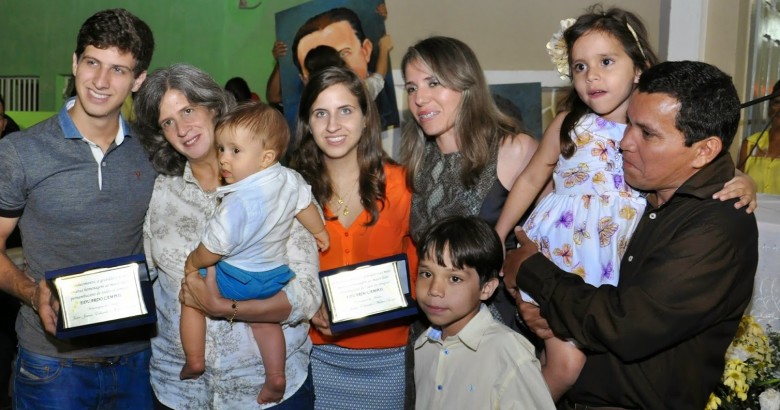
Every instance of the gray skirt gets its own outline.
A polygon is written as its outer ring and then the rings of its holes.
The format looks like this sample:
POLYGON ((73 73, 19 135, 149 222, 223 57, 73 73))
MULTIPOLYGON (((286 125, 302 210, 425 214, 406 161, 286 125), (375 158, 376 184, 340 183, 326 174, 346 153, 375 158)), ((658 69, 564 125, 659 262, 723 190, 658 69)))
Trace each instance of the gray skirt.
POLYGON ((381 349, 349 349, 334 345, 314 345, 311 354, 312 375, 315 393, 315 409, 320 410, 360 409, 373 410, 396 410, 403 409, 404 403, 405 379, 404 347, 381 349))

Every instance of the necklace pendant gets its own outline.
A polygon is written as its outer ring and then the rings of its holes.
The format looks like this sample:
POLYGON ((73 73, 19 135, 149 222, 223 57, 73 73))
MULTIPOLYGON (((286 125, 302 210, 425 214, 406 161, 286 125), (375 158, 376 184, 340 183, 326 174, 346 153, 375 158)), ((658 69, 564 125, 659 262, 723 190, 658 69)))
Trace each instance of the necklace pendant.
POLYGON ((342 215, 346 217, 347 216, 349 215, 349 209, 346 207, 345 206, 342 212, 342 215))

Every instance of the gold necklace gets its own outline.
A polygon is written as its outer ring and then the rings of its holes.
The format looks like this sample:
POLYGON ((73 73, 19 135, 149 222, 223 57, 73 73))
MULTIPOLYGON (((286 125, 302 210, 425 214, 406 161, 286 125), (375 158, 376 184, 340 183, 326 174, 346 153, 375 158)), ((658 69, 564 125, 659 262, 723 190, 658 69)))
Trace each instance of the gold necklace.
POLYGON ((358 178, 352 186, 346 198, 344 198, 337 192, 334 187, 334 193, 336 196, 336 202, 338 206, 334 213, 335 214, 340 212, 345 217, 349 215, 350 211, 348 205, 348 203, 352 196, 354 189, 360 179, 358 178))

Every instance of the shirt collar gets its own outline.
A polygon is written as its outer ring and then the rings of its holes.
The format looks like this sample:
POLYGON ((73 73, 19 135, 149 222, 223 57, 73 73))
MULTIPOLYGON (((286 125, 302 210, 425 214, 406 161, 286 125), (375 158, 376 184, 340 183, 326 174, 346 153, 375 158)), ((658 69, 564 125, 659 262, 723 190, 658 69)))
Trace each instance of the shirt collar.
POLYGON ((281 164, 277 162, 272 165, 260 171, 248 176, 240 181, 227 185, 222 186, 217 188, 217 193, 219 197, 241 189, 244 187, 249 186, 262 185, 268 179, 276 177, 281 171, 281 164))
MULTIPOLYGON (((447 340, 457 339, 467 347, 473 351, 477 351, 483 335, 494 320, 490 311, 484 304, 481 304, 480 309, 476 316, 469 321, 466 325, 457 335, 449 337, 447 340)), ((446 341, 441 340, 441 330, 430 326, 425 333, 425 337, 419 338, 415 344, 415 349, 422 347, 425 343, 432 342, 441 344, 446 341)))
POLYGON ((207 197, 211 197, 216 195, 216 191, 207 191, 202 188, 198 180, 194 176, 190 162, 186 160, 185 164, 184 169, 182 176, 183 181, 187 184, 191 184, 195 186, 199 190, 203 192, 207 197))
POLYGON ((189 161, 186 161, 182 177, 185 182, 189 183, 193 183, 197 185, 198 183, 193 174, 192 171, 189 161))
POLYGON ((673 196, 683 195, 690 196, 701 199, 707 199, 712 197, 712 195, 722 189, 724 184, 735 176, 735 167, 730 155, 727 153, 722 153, 711 162, 693 175, 687 180, 675 191, 673 196))
MULTIPOLYGON (((58 114, 58 119, 65 138, 70 139, 85 139, 80 133, 72 119, 68 113, 68 110, 74 106, 76 97, 72 97, 66 101, 58 114)), ((126 130, 131 129, 120 112, 119 119, 119 128, 115 139, 115 143, 117 146, 121 144, 125 137, 130 137, 126 130)))

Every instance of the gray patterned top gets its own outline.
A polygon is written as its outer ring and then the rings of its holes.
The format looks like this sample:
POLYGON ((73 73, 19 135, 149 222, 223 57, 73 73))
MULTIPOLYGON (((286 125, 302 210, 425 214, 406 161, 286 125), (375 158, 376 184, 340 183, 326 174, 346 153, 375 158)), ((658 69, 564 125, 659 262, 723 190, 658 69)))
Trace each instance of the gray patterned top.
POLYGON ((477 183, 470 187, 466 187, 461 179, 462 156, 460 152, 443 154, 434 141, 427 141, 422 164, 415 177, 415 190, 413 194, 410 222, 410 228, 413 239, 417 242, 428 227, 437 221, 447 216, 455 215, 470 216, 482 216, 481 212, 488 193, 498 181, 496 170, 497 164, 497 147, 493 148, 492 156, 480 174, 477 183))

